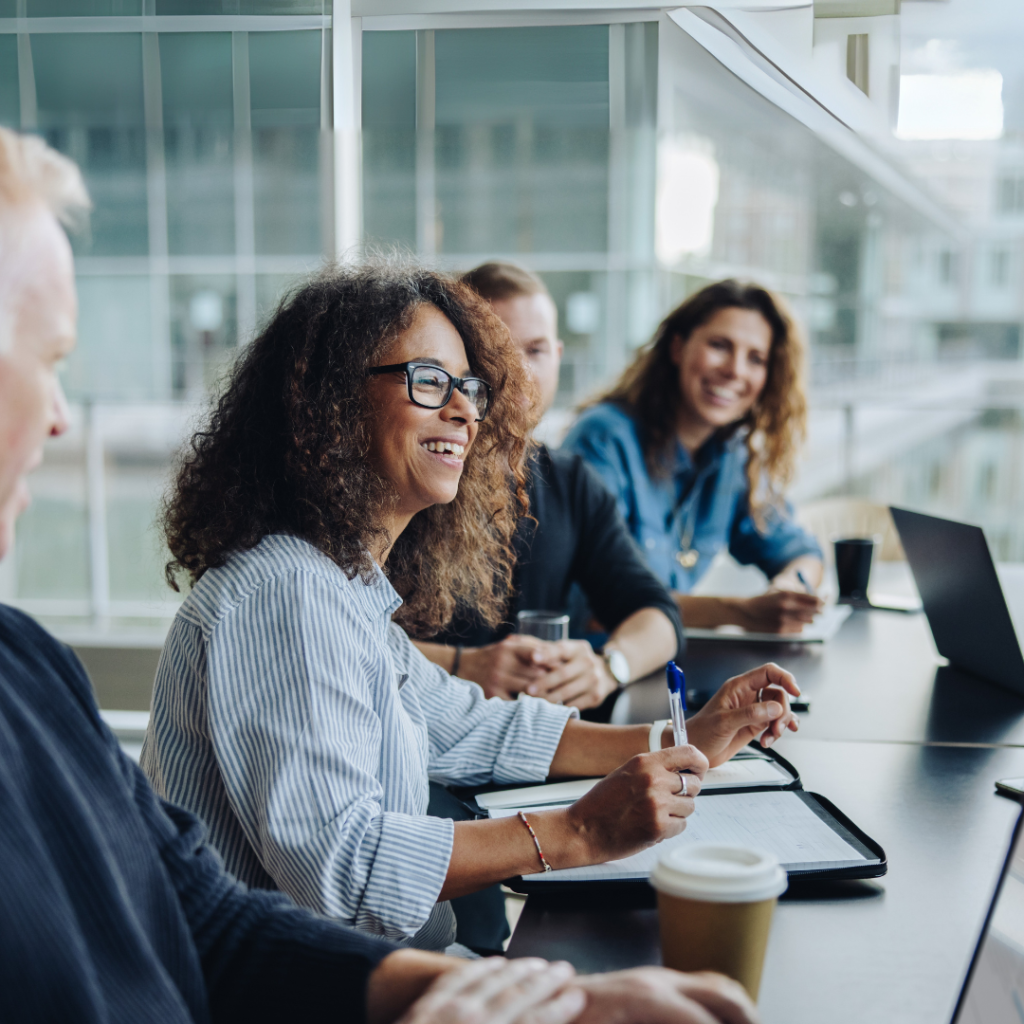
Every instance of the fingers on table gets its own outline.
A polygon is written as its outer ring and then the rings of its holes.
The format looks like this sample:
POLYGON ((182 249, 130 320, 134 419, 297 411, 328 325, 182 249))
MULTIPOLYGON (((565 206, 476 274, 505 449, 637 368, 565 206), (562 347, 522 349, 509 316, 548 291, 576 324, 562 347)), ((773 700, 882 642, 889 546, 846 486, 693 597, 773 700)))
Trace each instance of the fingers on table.
POLYGON ((443 976, 418 1005, 421 1012, 412 1019, 418 1024, 460 1024, 485 1020, 490 1024, 566 1024, 582 1010, 586 998, 577 990, 562 991, 574 976, 573 968, 565 962, 552 964, 535 957, 509 961, 500 957, 472 962, 443 976))
POLYGON ((722 975, 709 972, 700 972, 687 975, 686 996, 712 1012, 716 1020, 728 1024, 751 1024, 757 1020, 756 1010, 745 989, 738 983, 722 975))

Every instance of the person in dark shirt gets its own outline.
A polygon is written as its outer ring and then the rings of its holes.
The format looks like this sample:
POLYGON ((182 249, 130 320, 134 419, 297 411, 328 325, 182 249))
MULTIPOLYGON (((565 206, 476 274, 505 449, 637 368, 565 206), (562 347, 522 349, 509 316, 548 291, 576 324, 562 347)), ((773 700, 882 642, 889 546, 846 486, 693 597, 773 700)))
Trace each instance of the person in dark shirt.
MULTIPOLYGON (((448 1024, 453 1020, 485 1020, 493 1024, 635 1024, 647 1020, 694 1024, 710 1019, 753 1024, 753 1007, 738 987, 724 978, 651 969, 575 979, 571 967, 535 959, 465 961, 392 945, 298 908, 279 892, 247 890, 226 873, 198 818, 157 798, 139 768, 125 756, 99 716, 85 671, 73 654, 25 615, 0 604, 0 1019, 7 1024, 74 1022, 78 1024, 185 1024, 189 1022, 368 1021, 372 1024, 448 1024)), ((68 412, 57 376, 58 365, 74 348, 77 312, 71 249, 56 219, 84 210, 89 202, 77 168, 40 141, 0 128, 0 559, 10 549, 16 517, 29 503, 25 477, 41 460, 44 439, 67 430, 68 412)))
MULTIPOLYGON (((595 472, 578 456, 539 445, 532 454, 529 481, 530 517, 521 521, 516 537, 517 560, 508 620, 495 630, 483 627, 470 608, 463 608, 447 629, 430 643, 418 644, 428 657, 454 674, 479 683, 487 694, 513 700, 520 691, 584 709, 596 708, 620 687, 657 669, 681 652, 684 641, 675 601, 647 565, 616 508, 615 500, 595 472), (548 643, 514 633, 516 614, 522 610, 576 611, 571 641, 548 643), (599 655, 583 636, 587 633, 608 634, 599 655)), ((490 302, 520 348, 536 386, 535 415, 537 422, 554 401, 563 347, 557 336, 557 310, 544 284, 537 276, 512 264, 491 261, 466 274, 463 279, 490 302)))

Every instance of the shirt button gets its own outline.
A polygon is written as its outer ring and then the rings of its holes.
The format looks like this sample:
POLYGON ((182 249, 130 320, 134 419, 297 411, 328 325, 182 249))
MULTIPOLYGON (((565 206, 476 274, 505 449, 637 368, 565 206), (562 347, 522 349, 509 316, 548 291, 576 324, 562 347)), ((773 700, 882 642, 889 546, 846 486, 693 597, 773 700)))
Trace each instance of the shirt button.
POLYGON ((656 542, 654 538, 647 538, 645 542, 645 546, 648 550, 652 550, 655 548, 656 542))

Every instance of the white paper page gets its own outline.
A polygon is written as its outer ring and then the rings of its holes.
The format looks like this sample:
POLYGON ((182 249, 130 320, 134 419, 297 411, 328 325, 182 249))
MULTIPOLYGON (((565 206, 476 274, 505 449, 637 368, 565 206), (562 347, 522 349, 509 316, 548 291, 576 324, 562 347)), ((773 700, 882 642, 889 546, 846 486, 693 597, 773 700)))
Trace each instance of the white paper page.
POLYGON ((481 794, 476 797, 477 804, 485 810, 513 808, 513 814, 520 809, 537 808, 543 805, 559 804, 573 802, 591 789, 602 778, 592 778, 481 794))
POLYGON ((783 786, 793 781, 792 777, 773 760, 761 758, 735 759, 709 770, 705 775, 702 792, 722 789, 769 785, 783 786))
POLYGON ((793 791, 725 795, 697 801, 696 809, 682 834, 630 857, 600 865, 558 870, 529 876, 531 882, 557 882, 648 878, 663 850, 674 846, 703 842, 733 843, 768 851, 776 855, 786 870, 811 866, 818 869, 834 869, 862 865, 866 858, 813 813, 793 791))
POLYGON ((686 638, 724 640, 746 642, 788 642, 801 643, 824 642, 831 638, 854 610, 848 605, 827 605, 819 615, 798 634, 788 634, 748 632, 737 626, 722 626, 715 629, 685 628, 686 638))
MULTIPOLYGON (((600 777, 480 794, 475 798, 480 807, 491 812, 492 817, 501 816, 492 812, 503 809, 522 810, 564 805, 580 798, 599 782, 600 777)), ((705 775, 703 791, 761 785, 785 785, 792 781, 791 777, 771 759, 755 758, 731 759, 725 764, 709 770, 705 775)))

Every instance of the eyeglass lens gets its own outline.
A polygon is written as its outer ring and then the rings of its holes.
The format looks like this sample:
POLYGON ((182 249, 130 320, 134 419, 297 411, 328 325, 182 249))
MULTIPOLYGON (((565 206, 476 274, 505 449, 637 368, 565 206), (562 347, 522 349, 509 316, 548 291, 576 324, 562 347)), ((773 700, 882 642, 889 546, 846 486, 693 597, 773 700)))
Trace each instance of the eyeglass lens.
MULTIPOLYGON (((452 378, 446 371, 436 367, 420 366, 413 371, 410 385, 414 399, 424 406, 431 408, 441 408, 449 398, 452 378)), ((463 382, 460 391, 475 405, 478 416, 482 418, 487 409, 489 397, 486 385, 481 380, 469 379, 463 382)))

